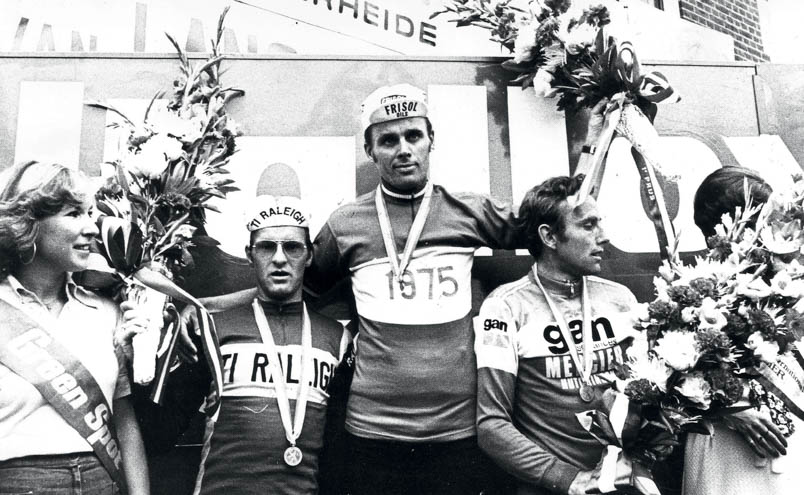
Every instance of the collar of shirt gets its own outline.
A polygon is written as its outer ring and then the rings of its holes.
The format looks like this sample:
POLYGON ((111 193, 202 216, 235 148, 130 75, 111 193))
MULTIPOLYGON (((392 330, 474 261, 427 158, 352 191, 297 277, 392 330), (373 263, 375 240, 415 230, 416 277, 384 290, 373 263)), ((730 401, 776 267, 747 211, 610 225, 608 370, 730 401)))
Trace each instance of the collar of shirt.
MULTIPOLYGON (((10 292, 16 296, 21 304, 25 304, 36 303, 45 306, 45 305, 34 292, 27 289, 12 275, 8 275, 4 281, 0 282, 0 286, 7 286, 10 292)), ((97 306, 91 297, 91 293, 76 284, 73 279, 72 273, 68 273, 65 290, 69 302, 74 300, 88 307, 97 309, 97 306)))
POLYGON ((260 300, 262 307, 266 314, 277 315, 302 314, 302 302, 298 301, 285 303, 271 302, 260 300))

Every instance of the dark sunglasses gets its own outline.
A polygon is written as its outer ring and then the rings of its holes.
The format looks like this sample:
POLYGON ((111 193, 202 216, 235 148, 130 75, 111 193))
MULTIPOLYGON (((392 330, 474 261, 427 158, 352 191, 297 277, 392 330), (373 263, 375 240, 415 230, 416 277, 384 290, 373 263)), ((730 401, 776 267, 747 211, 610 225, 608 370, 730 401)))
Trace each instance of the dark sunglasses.
POLYGON ((277 241, 266 240, 262 241, 258 241, 250 246, 251 250, 261 256, 265 256, 272 258, 276 253, 280 245, 285 255, 289 258, 297 259, 302 257, 306 253, 307 247, 305 243, 298 241, 291 240, 285 241, 277 241))

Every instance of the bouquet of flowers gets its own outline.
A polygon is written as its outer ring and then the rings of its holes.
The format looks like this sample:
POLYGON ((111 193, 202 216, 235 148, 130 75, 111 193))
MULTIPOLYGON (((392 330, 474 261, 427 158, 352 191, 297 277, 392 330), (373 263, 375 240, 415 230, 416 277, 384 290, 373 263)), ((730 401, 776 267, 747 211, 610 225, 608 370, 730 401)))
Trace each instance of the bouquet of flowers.
MULTIPOLYGON (((120 154, 112 163, 115 172, 96 193, 97 208, 104 215, 99 220, 101 235, 101 251, 124 282, 126 296, 153 308, 151 329, 134 337, 134 380, 145 385, 154 379, 157 356, 164 353, 159 348, 163 319, 162 314, 168 295, 201 305, 171 281, 181 277, 182 271, 193 268, 193 259, 188 249, 195 244, 218 244, 213 239, 199 233, 205 222, 205 210, 218 211, 209 201, 213 197, 224 198, 228 192, 236 190, 226 168, 230 158, 236 150, 235 139, 241 132, 226 110, 227 103, 233 98, 243 95, 243 91, 222 85, 219 77, 222 55, 218 52, 227 8, 220 17, 216 38, 212 42, 212 55, 194 67, 174 39, 167 35, 179 54, 181 75, 174 81, 172 95, 164 108, 157 104, 163 93, 156 94, 147 110, 142 123, 136 123, 111 106, 99 103, 93 105, 119 114, 123 118, 124 142, 120 154)), ((215 360, 216 340, 210 335, 205 350, 209 359, 215 360)))
POLYGON ((665 261, 654 281, 657 298, 642 307, 634 319, 638 334, 619 373, 617 386, 603 411, 590 411, 579 418, 589 431, 615 450, 613 455, 646 465, 668 456, 682 431, 710 433, 708 421, 750 407, 767 408, 775 424, 786 437, 794 433, 793 414, 804 420, 804 361, 799 347, 804 331, 804 267, 797 261, 804 253, 804 181, 798 178, 792 191, 774 193, 765 205, 755 205, 747 192, 744 209, 738 209, 733 217, 724 215, 715 235, 708 240, 711 250, 692 265, 684 265, 676 255, 665 261))
POLYGON ((442 11, 436 12, 433 16, 448 13, 453 15, 458 26, 476 26, 490 30, 493 39, 513 54, 513 58, 502 63, 503 68, 519 74, 514 80, 524 88, 533 87, 537 95, 548 97, 558 96, 558 110, 575 110, 595 106, 606 98, 605 121, 590 162, 576 172, 586 174, 587 178, 579 196, 581 202, 589 195, 597 197, 603 177, 605 156, 616 133, 631 141, 634 157, 651 205, 650 215, 654 223, 663 257, 667 257, 666 246, 674 245, 674 232, 656 176, 657 172, 673 181, 676 176, 663 171, 658 144, 658 135, 652 124, 656 114, 656 104, 674 102, 680 99, 664 76, 658 72, 642 72, 633 44, 628 41, 617 41, 611 34, 611 17, 607 6, 599 5, 572 13, 570 0, 548 0, 528 2, 521 8, 516 0, 449 0, 442 11))

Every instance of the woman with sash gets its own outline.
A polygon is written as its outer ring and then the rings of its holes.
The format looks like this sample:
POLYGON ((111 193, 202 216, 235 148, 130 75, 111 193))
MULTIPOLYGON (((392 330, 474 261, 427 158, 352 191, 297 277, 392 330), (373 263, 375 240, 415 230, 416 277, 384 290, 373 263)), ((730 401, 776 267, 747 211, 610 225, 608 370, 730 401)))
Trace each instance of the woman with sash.
MULTIPOLYGON (((759 408, 752 407, 727 416, 720 422, 714 423, 712 435, 689 434, 686 442, 683 484, 683 495, 728 494, 733 493, 779 495, 800 493, 804 484, 804 472, 801 468, 804 458, 804 423, 791 414, 796 433, 786 439, 774 422, 769 407, 765 405, 759 408)), ((706 177, 697 190, 694 200, 694 221, 708 241, 715 233, 715 229, 724 214, 733 216, 737 207, 745 208, 745 189, 748 188, 755 203, 766 203, 772 191, 770 186, 754 171, 742 167, 731 166, 721 168, 706 177)), ((782 411, 781 401, 753 380, 745 391, 744 399, 735 406, 749 405, 749 388, 753 393, 770 394, 769 403, 778 411, 782 411)))
POLYGON ((90 244, 98 232, 92 217, 93 193, 89 179, 80 173, 63 166, 29 162, 6 171, 4 180, 0 180, 0 367, 0 493, 93 494, 148 494, 148 472, 142 440, 129 398, 130 387, 123 353, 114 341, 115 333, 128 339, 146 324, 137 308, 127 303, 119 305, 75 285, 71 273, 87 269, 90 244))

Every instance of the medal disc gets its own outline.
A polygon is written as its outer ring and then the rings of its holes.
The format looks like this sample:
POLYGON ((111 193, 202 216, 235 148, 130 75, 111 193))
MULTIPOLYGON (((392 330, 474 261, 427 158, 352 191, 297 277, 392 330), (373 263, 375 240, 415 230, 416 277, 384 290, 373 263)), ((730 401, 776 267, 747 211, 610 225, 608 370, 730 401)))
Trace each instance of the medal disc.
POLYGON ((290 446, 285 450, 284 455, 284 460, 287 465, 294 467, 300 464, 303 456, 301 451, 298 447, 294 446, 290 446))
POLYGON ((594 389, 591 385, 584 384, 580 387, 579 392, 580 397, 582 401, 588 403, 593 401, 595 396, 594 389))

